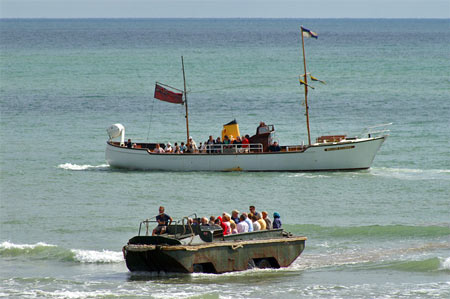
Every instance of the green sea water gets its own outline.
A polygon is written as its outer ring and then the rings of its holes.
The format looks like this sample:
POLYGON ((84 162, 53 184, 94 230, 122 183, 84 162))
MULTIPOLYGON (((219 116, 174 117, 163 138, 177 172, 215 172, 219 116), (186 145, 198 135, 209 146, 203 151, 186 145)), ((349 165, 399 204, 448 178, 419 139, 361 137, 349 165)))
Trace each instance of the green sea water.
POLYGON ((434 20, 194 19, 50 20, 0 20, 0 139, 0 296, 23 298, 122 298, 155 297, 183 298, 356 297, 363 298, 450 297, 450 149, 450 41, 449 20, 434 20), (320 38, 306 40, 308 71, 328 84, 315 84, 309 99, 312 137, 333 134, 357 135, 366 126, 392 122, 390 136, 380 150, 370 170, 350 172, 289 173, 189 173, 126 171, 110 169, 104 159, 107 126, 121 122, 126 128, 126 137, 138 141, 180 142, 185 139, 184 107, 153 100, 154 81, 182 88, 180 55, 184 56, 189 95, 190 132, 198 144, 210 135, 219 136, 223 125, 236 118, 243 134, 252 134, 261 120, 275 125, 277 138, 281 144, 297 144, 307 141, 302 89, 298 84, 298 75, 303 72, 299 25, 316 31, 320 38), (192 213, 208 216, 235 209, 246 211, 251 204, 270 213, 280 212, 285 230, 308 237, 304 253, 289 268, 276 270, 255 270, 220 275, 130 274, 124 264, 121 248, 137 232, 140 221, 155 215, 161 203, 172 217, 179 218, 192 213))

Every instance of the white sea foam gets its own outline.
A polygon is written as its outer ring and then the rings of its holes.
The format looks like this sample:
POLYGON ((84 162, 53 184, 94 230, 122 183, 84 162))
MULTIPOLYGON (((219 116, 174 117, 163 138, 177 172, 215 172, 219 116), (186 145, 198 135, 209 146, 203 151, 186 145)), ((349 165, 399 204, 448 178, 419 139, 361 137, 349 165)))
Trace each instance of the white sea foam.
POLYGON ((105 250, 101 251, 88 250, 72 249, 71 251, 75 254, 74 258, 78 261, 82 263, 118 263, 123 261, 123 256, 122 252, 118 252, 105 250))
POLYGON ((69 170, 73 170, 77 171, 84 170, 105 169, 109 168, 109 165, 107 164, 103 164, 95 166, 91 165, 80 165, 69 163, 64 163, 66 164, 62 164, 58 165, 58 168, 69 170))
POLYGON ((48 244, 43 242, 39 242, 35 244, 15 244, 8 241, 5 241, 0 244, 0 249, 33 249, 37 247, 56 247, 56 245, 48 244))
POLYGON ((441 262, 441 268, 445 270, 450 270, 450 257, 447 258, 441 262))
POLYGON ((370 173, 377 176, 395 177, 395 178, 411 180, 421 179, 450 179, 450 170, 446 169, 421 169, 399 168, 377 167, 373 167, 375 168, 371 168, 370 173))

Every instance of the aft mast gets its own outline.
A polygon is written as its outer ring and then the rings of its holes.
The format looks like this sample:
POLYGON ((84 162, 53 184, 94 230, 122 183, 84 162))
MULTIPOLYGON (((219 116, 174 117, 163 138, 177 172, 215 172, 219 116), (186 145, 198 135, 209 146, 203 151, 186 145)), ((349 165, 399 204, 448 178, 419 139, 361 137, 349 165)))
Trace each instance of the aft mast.
POLYGON ((304 81, 305 97, 306 121, 308 137, 308 144, 311 145, 310 129, 309 122, 309 108, 307 99, 308 91, 307 75, 306 60, 305 56, 304 37, 304 30, 303 26, 301 26, 301 30, 302 46, 303 54, 304 74, 304 81))

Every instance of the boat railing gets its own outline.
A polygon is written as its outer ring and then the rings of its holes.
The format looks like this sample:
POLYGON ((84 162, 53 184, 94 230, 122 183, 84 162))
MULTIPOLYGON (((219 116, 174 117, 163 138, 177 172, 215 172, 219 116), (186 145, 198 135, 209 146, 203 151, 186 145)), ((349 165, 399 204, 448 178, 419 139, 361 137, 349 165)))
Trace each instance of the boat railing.
POLYGON ((391 123, 381 124, 368 127, 364 128, 362 132, 360 133, 359 137, 365 137, 367 136, 369 138, 374 137, 378 137, 382 135, 389 135, 387 134, 391 131, 390 130, 386 128, 391 125, 392 125, 392 121, 391 123))
POLYGON ((204 150, 200 150, 200 153, 215 153, 238 154, 242 153, 259 152, 263 152, 263 145, 260 143, 254 143, 249 144, 216 144, 206 145, 205 149, 204 150))

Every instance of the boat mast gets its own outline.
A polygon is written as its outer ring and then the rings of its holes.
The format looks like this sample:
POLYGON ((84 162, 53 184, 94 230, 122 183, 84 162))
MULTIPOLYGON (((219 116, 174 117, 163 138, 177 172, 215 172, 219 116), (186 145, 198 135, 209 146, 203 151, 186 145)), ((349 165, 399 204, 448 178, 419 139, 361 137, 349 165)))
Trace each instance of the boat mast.
POLYGON ((304 83, 305 93, 305 99, 306 115, 306 119, 308 138, 308 144, 311 145, 310 131, 309 120, 309 109, 307 99, 308 92, 307 75, 306 62, 305 53, 304 40, 303 31, 303 27, 301 27, 302 48, 303 52, 304 75, 304 79, 305 85, 304 83))
POLYGON ((184 65, 184 61, 183 56, 181 56, 182 66, 183 77, 184 85, 184 101, 186 112, 185 116, 186 120, 186 126, 187 134, 186 145, 189 141, 189 130, 188 111, 188 105, 187 98, 186 83, 184 65))

